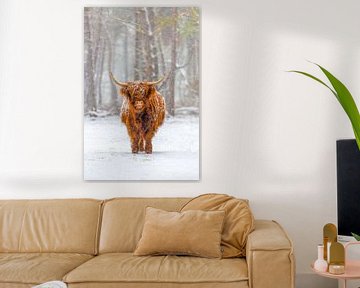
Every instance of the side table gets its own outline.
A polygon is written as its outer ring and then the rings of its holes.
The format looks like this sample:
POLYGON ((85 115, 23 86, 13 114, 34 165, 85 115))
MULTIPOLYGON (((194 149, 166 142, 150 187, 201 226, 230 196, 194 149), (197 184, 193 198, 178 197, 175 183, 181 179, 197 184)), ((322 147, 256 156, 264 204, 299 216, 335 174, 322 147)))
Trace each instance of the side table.
POLYGON ((312 270, 317 274, 323 277, 331 278, 341 280, 343 280, 343 288, 347 288, 347 281, 350 280, 360 279, 360 260, 347 260, 347 248, 352 245, 360 245, 360 242, 349 242, 344 245, 345 249, 345 272, 346 273, 337 275, 326 272, 322 272, 315 270, 313 264, 311 266, 312 270))

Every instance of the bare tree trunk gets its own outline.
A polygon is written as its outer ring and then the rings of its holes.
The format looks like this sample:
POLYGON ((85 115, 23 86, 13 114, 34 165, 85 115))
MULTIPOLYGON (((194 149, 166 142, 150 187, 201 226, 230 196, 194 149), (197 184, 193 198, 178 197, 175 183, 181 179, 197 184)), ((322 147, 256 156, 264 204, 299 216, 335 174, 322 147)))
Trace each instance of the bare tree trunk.
POLYGON ((89 21, 90 29, 90 37, 91 59, 91 64, 90 77, 92 78, 91 83, 91 103, 92 103, 91 107, 91 111, 97 111, 98 107, 97 103, 98 103, 99 90, 99 86, 100 82, 99 80, 101 77, 99 69, 100 64, 99 61, 101 58, 100 52, 101 46, 101 8, 95 8, 91 10, 89 21))
POLYGON ((147 60, 146 63, 148 73, 147 74, 149 80, 156 80, 159 76, 158 52, 157 50, 155 30, 155 17, 154 8, 148 7, 144 7, 146 30, 145 38, 146 48, 145 55, 147 60))
POLYGON ((89 20, 91 51, 91 70, 92 86, 93 86, 91 100, 94 103, 91 108, 92 111, 97 111, 99 107, 103 108, 103 104, 102 85, 104 65, 105 51, 106 40, 108 36, 104 19, 106 10, 102 8, 92 8, 89 20))
MULTIPOLYGON (((164 77, 166 72, 166 67, 164 54, 163 47, 163 36, 162 29, 157 28, 154 28, 155 33, 156 31, 157 36, 156 43, 156 47, 158 63, 158 77, 164 77)), ((158 19, 162 17, 161 10, 161 8, 159 9, 160 8, 156 9, 155 7, 154 13, 154 17, 158 18, 158 19)))
POLYGON ((168 113, 173 116, 175 115, 175 82, 176 78, 177 58, 177 9, 175 6, 173 9, 172 7, 172 12, 173 22, 172 26, 171 53, 171 64, 170 71, 171 75, 169 81, 169 87, 168 104, 167 102, 168 113))
POLYGON ((160 63, 159 68, 159 75, 157 76, 165 76, 166 70, 166 68, 164 54, 162 46, 163 45, 162 42, 161 37, 162 39, 162 35, 159 35, 158 40, 158 47, 159 57, 157 58, 161 58, 159 60, 160 63))
POLYGON ((103 101, 102 92, 102 85, 103 73, 105 53, 105 42, 104 38, 101 38, 99 46, 100 46, 99 50, 97 68, 97 87, 98 103, 98 107, 102 108, 103 101))
MULTIPOLYGON (((116 87, 112 82, 110 79, 111 94, 110 99, 111 97, 110 104, 110 114, 118 114, 119 110, 119 104, 117 91, 116 87)), ((108 52, 107 63, 107 67, 109 71, 113 71, 113 67, 112 69, 113 63, 113 46, 110 38, 107 38, 106 45, 108 52)))
POLYGON ((95 111, 97 110, 96 96, 94 78, 94 68, 93 64, 94 54, 92 42, 92 34, 91 25, 92 19, 91 10, 85 10, 85 14, 84 25, 85 25, 84 30, 87 36, 85 39, 86 40, 85 44, 86 50, 86 62, 84 74, 85 78, 85 87, 86 85, 85 93, 86 93, 85 97, 87 105, 86 112, 95 111))
MULTIPOLYGON (((113 71, 114 45, 115 44, 112 43, 116 42, 117 34, 118 33, 114 33, 115 35, 116 36, 112 37, 109 30, 107 21, 103 20, 105 21, 102 21, 103 29, 105 33, 105 41, 104 45, 105 47, 105 51, 107 50, 108 54, 107 61, 107 67, 108 71, 107 72, 113 71), (114 42, 111 40, 114 39, 114 42)), ((111 81, 109 78, 111 90, 111 109, 110 107, 111 112, 111 114, 113 110, 117 111, 118 110, 117 91, 115 86, 111 81)), ((109 75, 106 72, 105 75, 109 75)), ((105 58, 105 54, 104 52, 104 56, 105 58)))
POLYGON ((143 37, 142 24, 142 12, 140 7, 136 7, 135 10, 136 32, 135 30, 135 57, 134 76, 135 80, 137 80, 141 79, 142 75, 141 70, 142 72, 142 41, 141 41, 143 37))
POLYGON ((125 61, 124 70, 124 80, 125 78, 127 82, 128 81, 129 75, 129 65, 128 60, 129 56, 128 49, 128 29, 125 25, 124 27, 125 31, 125 35, 123 49, 124 57, 125 61))
POLYGON ((192 68, 192 74, 191 79, 193 79, 192 90, 193 94, 195 98, 194 105, 197 106, 199 105, 199 61, 200 57, 199 52, 200 47, 199 38, 197 37, 196 36, 193 40, 194 50, 192 68))
MULTIPOLYGON (((111 110, 116 110, 113 112, 117 113, 119 109, 118 96, 117 90, 115 85, 110 81, 111 89, 111 110)), ((113 71, 113 67, 112 69, 113 63, 113 48, 112 44, 109 40, 107 41, 108 47, 108 52, 109 50, 108 57, 108 67, 109 71, 113 71)))

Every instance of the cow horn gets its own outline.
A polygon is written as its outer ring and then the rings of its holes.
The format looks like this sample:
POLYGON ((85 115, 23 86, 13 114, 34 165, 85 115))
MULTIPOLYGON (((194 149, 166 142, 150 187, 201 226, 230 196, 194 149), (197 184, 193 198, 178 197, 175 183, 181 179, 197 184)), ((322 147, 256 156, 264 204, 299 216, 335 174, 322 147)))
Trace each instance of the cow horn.
POLYGON ((110 77, 114 83, 118 85, 123 87, 127 87, 128 85, 128 83, 124 82, 120 82, 116 80, 111 71, 109 72, 110 76, 110 77))
POLYGON ((152 82, 146 82, 147 85, 156 85, 163 81, 164 79, 164 77, 160 78, 159 80, 152 82))

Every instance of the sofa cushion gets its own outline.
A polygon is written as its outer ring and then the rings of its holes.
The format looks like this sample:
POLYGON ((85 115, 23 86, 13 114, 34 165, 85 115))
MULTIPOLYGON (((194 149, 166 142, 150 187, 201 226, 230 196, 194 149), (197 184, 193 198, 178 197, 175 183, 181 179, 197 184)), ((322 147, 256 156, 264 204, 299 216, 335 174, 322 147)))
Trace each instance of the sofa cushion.
POLYGON ((93 256, 85 254, 59 253, 0 253, 0 283, 38 284, 53 280, 61 280, 65 274, 69 272, 81 264, 92 258, 93 256))
POLYGON ((145 209, 148 206, 169 211, 179 211, 184 204, 189 201, 189 198, 117 198, 105 201, 103 211, 99 248, 99 253, 133 252, 141 236, 144 221, 145 209))
POLYGON ((221 248, 220 250, 221 235, 225 213, 224 211, 209 211, 193 210, 182 212, 170 212, 150 207, 147 206, 144 226, 141 238, 133 254, 138 256, 149 255, 189 255, 212 258, 221 258, 221 248))
POLYGON ((87 199, 62 199, 60 200, 0 200, 0 252, 26 252, 31 253, 46 252, 95 254, 97 250, 97 240, 102 201, 87 199))
POLYGON ((248 234, 254 230, 254 218, 252 213, 246 200, 237 199, 231 196, 223 194, 204 194, 192 199, 182 207, 181 211, 198 210, 196 209, 213 211, 222 210, 226 212, 226 213, 222 235, 221 244, 223 252, 222 258, 243 257, 246 255, 246 243, 248 234))
POLYGON ((184 256, 134 256, 130 253, 111 253, 98 256, 78 267, 64 277, 64 281, 68 283, 95 283, 104 282, 113 283, 117 282, 128 283, 211 283, 226 283, 247 281, 248 277, 247 265, 245 260, 240 258, 228 259, 212 259, 184 256))

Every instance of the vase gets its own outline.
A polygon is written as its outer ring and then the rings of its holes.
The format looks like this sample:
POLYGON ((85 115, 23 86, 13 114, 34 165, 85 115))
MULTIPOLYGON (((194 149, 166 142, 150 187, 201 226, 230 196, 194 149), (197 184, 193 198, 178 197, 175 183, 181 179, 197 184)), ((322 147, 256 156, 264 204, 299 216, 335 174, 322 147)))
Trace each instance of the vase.
POLYGON ((314 269, 321 272, 327 272, 328 266, 327 260, 326 262, 324 259, 324 245, 320 244, 318 246, 318 257, 314 264, 314 269))

